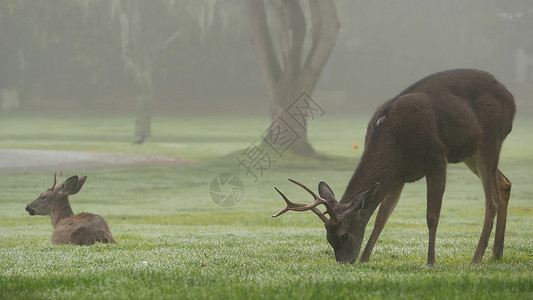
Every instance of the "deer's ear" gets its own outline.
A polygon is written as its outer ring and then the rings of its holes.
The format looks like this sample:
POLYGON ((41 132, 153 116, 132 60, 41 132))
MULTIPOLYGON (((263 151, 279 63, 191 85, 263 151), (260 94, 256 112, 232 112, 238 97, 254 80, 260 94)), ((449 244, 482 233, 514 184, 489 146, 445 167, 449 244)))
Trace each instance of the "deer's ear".
POLYGON ((377 183, 365 192, 361 193, 350 203, 351 205, 352 210, 356 211, 360 211, 368 207, 368 205, 374 200, 377 190, 378 192, 379 187, 379 183, 377 183))
POLYGON ((369 203, 373 201, 377 192, 379 188, 379 182, 377 183, 367 191, 364 194, 361 200, 361 210, 365 208, 369 203))
POLYGON ((326 183, 323 181, 321 181, 318 186, 318 190, 320 197, 327 201, 329 203, 333 206, 336 205, 337 201, 335 197, 334 193, 327 183, 326 183))
POLYGON ((83 176, 82 178, 78 178, 78 176, 76 175, 69 178, 63 183, 59 189, 62 194, 72 195, 78 193, 81 188, 85 182, 87 178, 87 176, 83 176))
POLYGON ((84 177, 79 178, 77 184, 76 183, 76 188, 72 194, 74 194, 78 193, 84 184, 87 178, 87 176, 82 176, 84 177))

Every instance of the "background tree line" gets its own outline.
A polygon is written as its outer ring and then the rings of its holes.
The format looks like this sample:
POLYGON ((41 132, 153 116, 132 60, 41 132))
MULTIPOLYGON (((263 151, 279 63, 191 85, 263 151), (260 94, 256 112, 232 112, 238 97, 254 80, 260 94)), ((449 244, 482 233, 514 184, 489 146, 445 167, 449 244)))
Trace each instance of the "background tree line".
MULTIPOLYGON (((139 81, 142 73, 150 73, 155 109, 179 112, 218 112, 222 110, 268 111, 267 94, 251 41, 250 23, 243 1, 236 0, 222 1, 211 0, 191 1, 137 1, 59 0, 51 1, 5 0, 0 3, 0 89, 18 89, 21 109, 62 108, 94 108, 134 112, 147 84, 139 81), (130 22, 129 29, 123 27, 127 13, 130 22)), ((533 3, 516 0, 477 0, 464 2, 459 0, 426 1, 420 0, 392 1, 337 1, 336 5, 340 27, 337 41, 315 90, 326 93, 325 105, 332 111, 364 107, 374 108, 377 103, 391 97, 411 82, 429 73, 448 68, 463 67, 481 68, 492 72, 505 82, 513 82, 515 78, 515 55, 518 47, 533 54, 533 3)), ((274 1, 266 1, 266 11, 275 46, 280 42, 274 1)), ((310 16, 309 7, 302 5, 304 15, 310 16)), ((308 50, 311 42, 306 41, 302 46, 308 50)), ((309 21, 306 30, 312 30, 309 21)))

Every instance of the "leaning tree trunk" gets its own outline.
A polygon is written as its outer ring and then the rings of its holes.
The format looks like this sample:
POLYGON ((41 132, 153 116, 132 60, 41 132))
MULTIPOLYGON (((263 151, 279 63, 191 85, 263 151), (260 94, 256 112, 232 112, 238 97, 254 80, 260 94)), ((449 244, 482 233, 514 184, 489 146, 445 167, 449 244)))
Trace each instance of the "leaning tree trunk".
POLYGON ((299 1, 271 0, 279 25, 279 50, 281 63, 278 59, 267 20, 264 0, 247 0, 246 8, 250 23, 252 35, 252 41, 269 96, 272 121, 270 131, 282 131, 286 130, 293 131, 298 138, 296 142, 291 146, 291 151, 305 155, 312 155, 316 153, 308 140, 307 131, 307 121, 290 117, 295 104, 297 105, 300 96, 305 95, 311 96, 318 80, 335 44, 339 28, 339 23, 335 6, 332 0, 309 0, 312 38, 311 47, 305 58, 303 57, 304 43, 307 31, 306 20, 299 1))

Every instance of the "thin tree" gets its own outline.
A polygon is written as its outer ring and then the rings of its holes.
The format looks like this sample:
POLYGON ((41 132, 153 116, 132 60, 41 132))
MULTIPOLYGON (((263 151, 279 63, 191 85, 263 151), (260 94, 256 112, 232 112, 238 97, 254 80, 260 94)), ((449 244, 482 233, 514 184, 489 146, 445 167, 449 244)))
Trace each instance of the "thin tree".
POLYGON ((146 137, 151 136, 151 117, 153 108, 154 94, 153 73, 156 66, 156 60, 161 57, 162 50, 179 34, 179 31, 169 37, 165 43, 156 43, 145 36, 153 31, 142 28, 148 26, 146 21, 141 19, 141 11, 140 7, 141 3, 137 0, 123 0, 115 7, 118 11, 120 23, 121 53, 125 69, 131 74, 139 90, 139 95, 137 99, 137 110, 134 133, 135 138, 134 143, 142 143, 146 137))
MULTIPOLYGON (((155 73, 163 68, 169 46, 174 43, 191 43, 191 41, 198 41, 205 42, 207 32, 211 31, 216 17, 224 19, 224 23, 233 17, 227 11, 232 11, 236 3, 232 2, 228 6, 212 0, 196 1, 165 1, 115 0, 112 5, 112 11, 118 13, 120 21, 121 54, 125 68, 134 79, 139 91, 137 102, 137 113, 134 132, 135 136, 134 142, 141 143, 147 137, 151 135, 151 117, 154 104, 154 85, 153 78, 155 73)), ((223 32, 227 34, 227 26, 223 26, 223 32)))

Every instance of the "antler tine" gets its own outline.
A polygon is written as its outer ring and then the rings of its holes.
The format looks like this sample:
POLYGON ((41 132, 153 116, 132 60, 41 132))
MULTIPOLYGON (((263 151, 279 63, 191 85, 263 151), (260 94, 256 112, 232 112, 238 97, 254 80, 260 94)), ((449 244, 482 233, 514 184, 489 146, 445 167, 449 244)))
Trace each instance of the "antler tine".
POLYGON ((61 185, 63 179, 62 172, 61 170, 60 177, 61 175, 60 180, 57 184, 56 186, 56 178, 57 172, 54 173, 54 183, 52 187, 52 191, 53 190, 59 186, 61 185))
POLYGON ((326 212, 320 214, 325 218, 324 214, 329 214, 331 219, 333 223, 338 223, 338 220, 334 212, 334 211, 329 202, 319 196, 315 193, 309 188, 305 185, 293 179, 287 179, 290 181, 298 185, 304 189, 314 197, 315 201, 311 204, 308 206, 313 207, 315 207, 320 204, 323 204, 326 208, 326 212))
POLYGON ((54 182, 52 188, 51 187, 52 190, 55 189, 56 183, 56 171, 54 174, 54 182))
POLYGON ((287 197, 276 187, 273 188, 276 189, 283 199, 287 203, 287 207, 279 211, 271 217, 277 217, 280 215, 285 213, 294 208, 299 207, 305 206, 307 204, 297 203, 292 203, 287 197))
POLYGON ((293 179, 288 180, 298 185, 303 188, 313 196, 315 200, 312 204, 295 203, 291 202, 277 187, 275 187, 276 191, 280 194, 287 204, 285 208, 281 210, 277 213, 272 216, 276 217, 290 210, 295 211, 305 211, 310 210, 314 212, 324 223, 328 220, 324 214, 328 213, 333 222, 337 223, 338 221, 329 203, 314 193, 313 191, 303 184, 293 179), (320 205, 321 204, 326 205, 326 212, 321 212, 316 206, 320 205))
POLYGON ((309 188, 303 184, 293 179, 287 179, 290 181, 298 185, 304 189, 309 193, 316 199, 322 199, 317 195, 309 188))
POLYGON ((58 182, 58 186, 60 186, 62 182, 63 178, 62 174, 62 170, 60 173, 60 181, 58 182))
POLYGON ((276 191, 280 194, 287 204, 287 206, 283 209, 276 213, 277 214, 272 215, 272 217, 277 217, 282 214, 288 211, 289 211, 289 209, 292 205, 293 203, 289 201, 285 195, 276 187, 274 187, 276 191))
POLYGON ((274 188, 281 196, 287 204, 287 207, 291 207, 293 204, 278 188, 274 186, 274 188))
POLYGON ((290 210, 297 211, 301 211, 312 210, 324 223, 328 220, 320 210, 316 208, 316 205, 322 204, 320 203, 316 203, 317 201, 311 204, 295 203, 291 202, 277 187, 274 187, 279 194, 280 194, 287 204, 287 206, 272 216, 273 217, 277 217, 282 214, 290 210))

